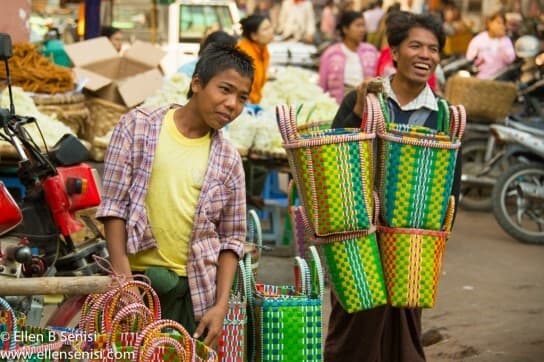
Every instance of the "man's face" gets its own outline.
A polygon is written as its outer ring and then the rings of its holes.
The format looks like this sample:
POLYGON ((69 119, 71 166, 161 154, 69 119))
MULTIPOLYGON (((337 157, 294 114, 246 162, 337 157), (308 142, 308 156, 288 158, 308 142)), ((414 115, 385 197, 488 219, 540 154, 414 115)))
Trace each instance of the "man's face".
POLYGON ((211 128, 217 130, 222 128, 231 122, 242 112, 244 104, 248 99, 252 84, 250 78, 240 75, 235 69, 228 69, 217 74, 209 80, 209 82, 204 87, 198 77, 194 77, 191 84, 193 92, 196 97, 198 111, 206 125, 211 128))
POLYGON ((407 38, 397 47, 392 48, 393 59, 397 62, 397 74, 403 78, 412 82, 420 84, 425 84, 434 72, 440 59, 439 54, 439 43, 437 37, 429 30, 417 27, 410 30, 407 38))

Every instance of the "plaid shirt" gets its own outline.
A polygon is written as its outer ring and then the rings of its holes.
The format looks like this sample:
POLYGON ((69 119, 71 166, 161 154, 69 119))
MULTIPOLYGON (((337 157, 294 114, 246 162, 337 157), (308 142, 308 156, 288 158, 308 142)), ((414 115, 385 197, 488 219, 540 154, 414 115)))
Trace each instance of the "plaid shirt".
MULTIPOLYGON (((224 250, 231 250, 241 257, 243 253, 243 243, 245 239, 246 217, 244 173, 240 156, 236 149, 217 131, 212 137, 209 161, 199 200, 197 204, 187 264, 188 278, 196 321, 200 320, 205 311, 214 305, 216 293, 216 276, 219 253, 224 250)), ((163 107, 151 112, 138 108, 122 116, 113 132, 105 161, 102 202, 97 212, 97 218, 114 217, 125 219, 127 232, 127 253, 132 254, 158 246, 147 219, 145 202, 155 151, 164 117, 167 111, 172 107, 163 107)), ((176 167, 174 159, 171 167, 176 167)))

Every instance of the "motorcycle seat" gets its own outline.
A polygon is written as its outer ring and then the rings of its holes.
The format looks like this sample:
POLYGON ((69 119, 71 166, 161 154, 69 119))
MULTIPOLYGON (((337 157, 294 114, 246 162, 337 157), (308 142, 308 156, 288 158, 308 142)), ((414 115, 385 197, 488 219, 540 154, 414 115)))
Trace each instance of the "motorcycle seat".
POLYGON ((526 122, 528 121, 523 122, 515 121, 517 122, 512 122, 511 121, 510 126, 521 131, 527 132, 533 135, 540 137, 544 137, 544 122, 526 122))

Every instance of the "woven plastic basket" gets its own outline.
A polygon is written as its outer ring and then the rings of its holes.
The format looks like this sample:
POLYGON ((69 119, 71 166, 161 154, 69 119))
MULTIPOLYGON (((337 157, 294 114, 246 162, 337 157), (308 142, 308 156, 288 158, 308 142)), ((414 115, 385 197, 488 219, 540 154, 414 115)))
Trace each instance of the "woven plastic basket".
POLYGON ((490 123, 494 122, 498 119, 506 117, 511 110, 517 95, 518 90, 514 83, 480 79, 471 77, 465 77, 455 76, 448 79, 445 91, 445 98, 452 104, 459 104, 463 105, 469 118, 478 118, 481 120, 486 120, 490 123))
POLYGON ((378 227, 378 237, 382 262, 387 289, 389 304, 395 307, 412 307, 430 308, 434 307, 445 247, 452 225, 455 206, 454 197, 450 196, 448 211, 444 226, 440 231, 404 228, 378 227))
POLYGON ((417 228, 433 230, 440 230, 445 218, 452 187, 457 155, 464 129, 466 120, 463 108, 459 106, 448 107, 442 100, 439 106, 438 124, 439 132, 423 127, 390 123, 383 117, 388 117, 387 113, 381 111, 385 106, 383 98, 379 100, 373 95, 369 95, 371 99, 370 105, 377 118, 379 154, 377 185, 380 201, 382 225, 403 228, 417 228))
POLYGON ((293 107, 279 106, 276 108, 278 124, 284 141, 283 146, 287 152, 289 162, 305 213, 308 217, 307 225, 317 236, 326 236, 349 233, 363 232, 371 227, 370 214, 373 209, 372 190, 373 185, 372 178, 373 171, 372 142, 376 138, 372 122, 363 131, 356 129, 340 129, 324 130, 300 134, 297 129, 295 111, 293 107))
POLYGON ((345 310, 350 313, 373 308, 387 303, 385 284, 380 255, 376 238, 376 233, 372 232, 367 235, 343 240, 330 240, 323 247, 327 269, 335 294, 345 310))
POLYGON ((243 261, 239 261, 237 276, 234 281, 229 301, 229 307, 225 316, 218 352, 219 360, 223 362, 243 362, 246 355, 246 342, 245 337, 247 321, 247 295, 250 291, 250 281, 251 277, 247 275, 245 265, 243 261))
POLYGON ((286 361, 297 362, 322 361, 322 304, 324 283, 320 261, 316 248, 312 246, 309 251, 310 257, 310 267, 301 257, 295 257, 295 285, 289 286, 281 286, 256 284, 254 292, 250 301, 251 330, 256 332, 256 338, 251 341, 249 361, 286 361))

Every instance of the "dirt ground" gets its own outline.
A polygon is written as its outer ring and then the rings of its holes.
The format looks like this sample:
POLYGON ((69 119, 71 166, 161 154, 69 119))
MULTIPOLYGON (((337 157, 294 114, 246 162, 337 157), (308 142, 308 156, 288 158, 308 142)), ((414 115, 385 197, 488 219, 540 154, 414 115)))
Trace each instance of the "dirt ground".
MULTIPOLYGON (((485 213, 470 213, 461 211, 458 216, 453 235, 448 244, 444 261, 436 305, 434 309, 425 310, 423 314, 423 331, 434 330, 438 342, 425 348, 428 361, 469 361, 512 362, 544 361, 544 246, 522 244, 511 238, 500 229, 492 215, 485 213)), ((262 282, 279 283, 293 283, 292 258, 270 256, 278 251, 263 255, 258 277, 262 282)), ((325 300, 324 314, 327 321, 330 310, 327 293, 325 300)))

